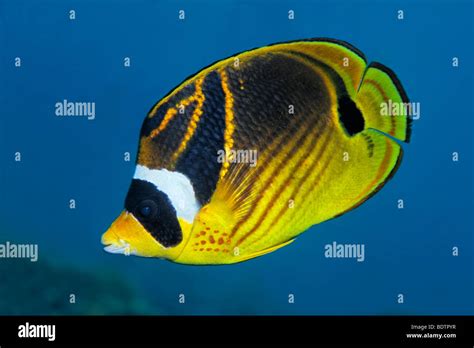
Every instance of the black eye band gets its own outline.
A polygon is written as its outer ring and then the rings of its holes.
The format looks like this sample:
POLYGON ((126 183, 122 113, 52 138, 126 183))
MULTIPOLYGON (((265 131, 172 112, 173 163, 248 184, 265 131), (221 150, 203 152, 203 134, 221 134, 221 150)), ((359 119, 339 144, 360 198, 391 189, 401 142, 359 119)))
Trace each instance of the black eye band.
POLYGON ((157 189, 155 185, 143 180, 133 179, 125 201, 125 209, 134 215, 141 224, 159 243, 165 247, 172 247, 177 245, 181 242, 183 237, 181 228, 177 218, 176 212, 167 195, 157 189))

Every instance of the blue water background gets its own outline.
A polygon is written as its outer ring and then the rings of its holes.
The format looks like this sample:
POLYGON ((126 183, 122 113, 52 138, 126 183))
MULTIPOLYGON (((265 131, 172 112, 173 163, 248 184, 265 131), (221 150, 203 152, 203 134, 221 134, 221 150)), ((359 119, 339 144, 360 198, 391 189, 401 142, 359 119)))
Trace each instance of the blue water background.
MULTIPOLYGON (((106 275, 115 273, 150 303, 150 313, 163 314, 473 314, 473 94, 473 1, 58 1, 0 1, 0 242, 39 243, 40 257, 59 265, 72 265, 106 275), (370 61, 379 61, 395 70, 412 101, 421 102, 421 119, 414 121, 412 141, 405 147, 405 155, 398 173, 378 194, 354 211, 310 229, 289 246, 271 254, 239 265, 210 267, 183 266, 160 260, 105 254, 99 237, 120 212, 133 172, 140 124, 151 106, 186 77, 217 60, 248 49, 276 42, 315 37, 330 37, 348 41, 364 52, 370 61), (55 117, 54 104, 63 100, 96 102, 96 119, 55 117), (331 242, 365 244, 365 261, 324 258, 324 246, 331 242), (21 151, 23 161, 14 163, 14 152, 21 151), (131 57, 131 68, 123 67, 123 57, 131 57), (122 160, 125 151, 132 152, 132 162, 122 160), (14 68, 14 57, 21 57, 22 68, 14 68), (178 20, 178 10, 186 10, 186 20, 178 20), (397 210, 397 199, 404 199, 405 209, 397 210), (179 293, 186 294, 186 304, 178 304, 179 293), (69 210, 70 198, 76 199, 77 209, 69 210), (452 68, 452 57, 459 57, 459 67, 452 68), (295 294, 295 304, 288 304, 288 293, 295 294), (287 18, 289 9, 295 10, 295 21, 287 18), (452 162, 452 152, 459 152, 459 162, 452 162), (70 9, 76 10, 76 20, 69 20, 70 9), (404 20, 397 20, 398 9, 404 10, 404 20), (452 256, 452 247, 459 247, 459 257, 452 256), (404 304, 397 303, 397 294, 404 294, 404 304)), ((54 288, 57 280, 51 277, 43 286, 54 288)), ((71 291, 80 286, 81 278, 70 282, 71 291)))

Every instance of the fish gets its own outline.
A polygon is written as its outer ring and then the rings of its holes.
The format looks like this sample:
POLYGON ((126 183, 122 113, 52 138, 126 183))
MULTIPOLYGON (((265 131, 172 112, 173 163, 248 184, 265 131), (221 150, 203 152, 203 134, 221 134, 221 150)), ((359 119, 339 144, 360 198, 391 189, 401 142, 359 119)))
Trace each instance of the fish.
POLYGON ((154 105, 144 119, 140 132, 135 172, 125 200, 125 209, 102 236, 102 242, 107 252, 165 259, 176 263, 196 265, 234 264, 265 255, 292 243, 296 237, 313 226, 342 215, 358 207, 382 188, 400 166, 404 144, 409 142, 411 134, 411 115, 381 115, 381 107, 387 103, 408 103, 408 97, 395 73, 379 62, 368 63, 363 53, 345 41, 323 38, 279 43, 248 50, 213 63, 185 80, 154 105))

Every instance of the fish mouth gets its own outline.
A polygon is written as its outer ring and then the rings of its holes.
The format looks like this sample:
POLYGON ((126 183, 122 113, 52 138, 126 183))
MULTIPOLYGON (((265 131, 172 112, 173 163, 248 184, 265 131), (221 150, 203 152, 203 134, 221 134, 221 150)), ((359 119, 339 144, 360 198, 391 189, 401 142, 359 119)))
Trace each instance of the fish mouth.
MULTIPOLYGON (((132 255, 136 255, 137 253, 135 249, 136 248, 132 248, 131 244, 119 236, 120 229, 117 225, 117 221, 111 225, 111 227, 101 236, 101 243, 105 246, 103 250, 109 253, 116 254, 123 254, 127 256, 132 255)), ((128 214, 122 213, 118 220, 122 221, 120 219, 128 214)))
POLYGON ((123 254, 127 256, 132 255, 136 255, 136 251, 135 250, 131 248, 130 244, 121 239, 117 243, 113 243, 105 246, 104 249, 107 252, 114 254, 123 254))

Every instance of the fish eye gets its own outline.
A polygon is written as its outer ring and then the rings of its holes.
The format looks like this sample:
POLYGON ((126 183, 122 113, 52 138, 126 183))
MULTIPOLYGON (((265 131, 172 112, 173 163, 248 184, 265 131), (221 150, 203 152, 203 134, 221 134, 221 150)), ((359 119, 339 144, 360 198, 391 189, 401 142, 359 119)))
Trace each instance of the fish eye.
POLYGON ((139 216, 145 219, 147 219, 155 215, 157 211, 157 206, 155 202, 151 200, 144 200, 139 204, 137 208, 137 212, 139 216))
POLYGON ((145 217, 148 217, 151 213, 151 207, 147 205, 142 205, 144 206, 140 207, 140 214, 145 217))

